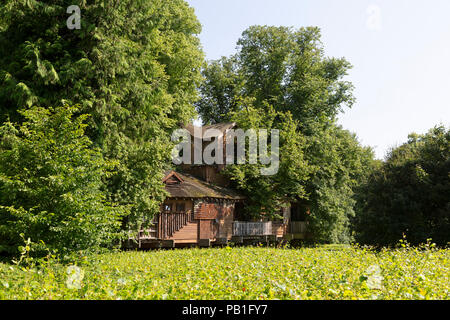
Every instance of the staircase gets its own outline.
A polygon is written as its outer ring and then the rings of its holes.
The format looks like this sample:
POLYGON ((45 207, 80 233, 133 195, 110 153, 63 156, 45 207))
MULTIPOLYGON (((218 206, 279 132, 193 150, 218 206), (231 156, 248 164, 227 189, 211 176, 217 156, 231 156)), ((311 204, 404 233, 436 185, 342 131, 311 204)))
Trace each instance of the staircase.
POLYGON ((191 222, 191 214, 184 212, 169 212, 165 211, 167 212, 162 212, 155 217, 156 227, 156 232, 155 236, 159 239, 163 240, 167 240, 171 238, 174 234, 186 226, 191 222))
POLYGON ((198 223, 192 221, 191 213, 179 212, 162 212, 156 216, 153 221, 153 227, 139 232, 138 237, 139 245, 143 242, 150 242, 162 240, 173 240, 179 243, 196 243, 198 238, 198 223))
POLYGON ((198 238, 198 223, 194 222, 188 222, 186 225, 179 230, 175 232, 174 233, 168 240, 175 240, 177 244, 178 243, 196 243, 198 238))
POLYGON ((151 228, 146 230, 141 230, 138 235, 138 240, 156 240, 157 238, 157 229, 155 228, 151 228))

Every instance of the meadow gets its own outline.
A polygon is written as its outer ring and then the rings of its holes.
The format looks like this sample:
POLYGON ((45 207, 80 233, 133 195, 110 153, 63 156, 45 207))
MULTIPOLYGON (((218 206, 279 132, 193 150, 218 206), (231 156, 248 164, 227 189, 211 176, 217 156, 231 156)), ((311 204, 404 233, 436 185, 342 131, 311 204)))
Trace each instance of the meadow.
POLYGON ((62 264, 52 260, 39 266, 29 267, 16 264, 0 264, 0 299, 283 299, 449 299, 450 249, 438 249, 430 245, 415 249, 404 245, 396 249, 385 249, 378 251, 353 246, 345 247, 300 248, 232 247, 221 248, 115 252, 88 256, 73 265, 62 264))

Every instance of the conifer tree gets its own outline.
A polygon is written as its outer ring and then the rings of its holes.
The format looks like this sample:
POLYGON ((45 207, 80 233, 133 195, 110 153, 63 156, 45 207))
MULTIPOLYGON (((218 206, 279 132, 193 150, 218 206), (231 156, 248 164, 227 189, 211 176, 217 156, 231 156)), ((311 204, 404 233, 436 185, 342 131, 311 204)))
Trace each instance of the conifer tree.
POLYGON ((109 197, 111 201, 130 206, 131 212, 128 221, 135 224, 145 216, 157 212, 165 194, 161 180, 164 167, 169 161, 171 146, 168 133, 180 123, 190 121, 196 113, 193 104, 197 96, 196 88, 201 78, 200 69, 203 62, 203 56, 198 38, 201 28, 192 9, 182 0, 101 0, 97 1, 79 0, 55 0, 47 1, 25 0, 5 0, 0 9, 0 121, 22 121, 19 110, 37 106, 81 105, 80 112, 91 115, 87 134, 96 146, 100 147, 106 159, 119 161, 118 170, 106 182, 109 197), (70 5, 76 5, 81 9, 80 29, 68 29, 67 21, 71 15, 66 12, 70 5))

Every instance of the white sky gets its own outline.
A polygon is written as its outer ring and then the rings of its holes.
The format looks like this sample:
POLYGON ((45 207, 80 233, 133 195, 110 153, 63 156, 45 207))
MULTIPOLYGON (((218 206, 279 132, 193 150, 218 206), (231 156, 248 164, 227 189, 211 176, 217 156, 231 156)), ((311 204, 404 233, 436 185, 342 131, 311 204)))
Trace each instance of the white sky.
POLYGON ((201 39, 207 59, 215 59, 235 53, 236 43, 242 33, 248 26, 257 24, 261 25, 290 26, 297 28, 303 26, 319 26, 322 31, 322 38, 327 56, 344 57, 354 66, 347 79, 355 85, 356 104, 340 116, 339 122, 343 127, 356 133, 363 144, 373 146, 378 158, 382 158, 389 147, 405 142, 410 132, 424 133, 432 127, 439 124, 450 125, 450 108, 448 97, 450 90, 450 0, 444 0, 242 0, 186 0, 194 8, 203 28, 201 39))

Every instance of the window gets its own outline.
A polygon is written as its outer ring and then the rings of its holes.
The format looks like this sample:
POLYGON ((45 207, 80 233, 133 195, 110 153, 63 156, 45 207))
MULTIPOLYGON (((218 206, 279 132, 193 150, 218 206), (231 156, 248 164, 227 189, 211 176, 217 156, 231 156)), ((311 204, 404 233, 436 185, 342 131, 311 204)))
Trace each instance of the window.
POLYGON ((164 211, 171 211, 171 205, 169 204, 165 204, 164 207, 164 211))
POLYGON ((185 204, 184 202, 182 203, 177 203, 176 206, 176 212, 185 212, 185 204))
POLYGON ((306 221, 307 219, 307 207, 303 205, 295 203, 294 202, 291 206, 291 221, 306 221))

